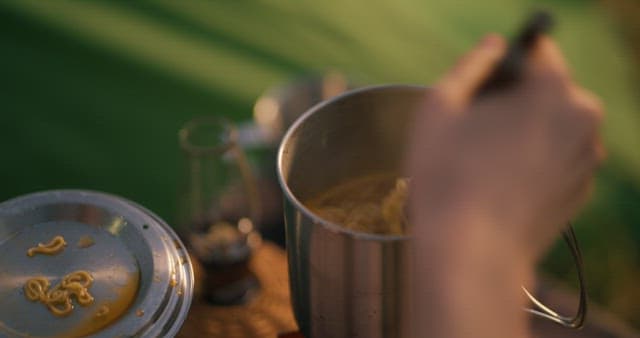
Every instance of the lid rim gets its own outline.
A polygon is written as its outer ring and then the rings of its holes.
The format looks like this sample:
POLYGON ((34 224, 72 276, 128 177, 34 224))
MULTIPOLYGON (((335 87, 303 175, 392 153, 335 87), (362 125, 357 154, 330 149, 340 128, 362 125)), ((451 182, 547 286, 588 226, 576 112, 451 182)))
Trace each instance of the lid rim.
MULTIPOLYGON (((36 192, 16 197, 0 203, 0 217, 19 217, 39 208, 61 205, 80 205, 94 207, 103 211, 108 216, 121 217, 136 233, 135 238, 142 238, 146 245, 142 248, 131 252, 138 266, 139 282, 135 297, 122 316, 99 331, 91 335, 95 337, 132 336, 144 337, 173 336, 178 332, 187 316, 192 301, 194 286, 193 268, 185 247, 171 227, 158 216, 141 205, 116 195, 95 191, 75 190, 53 190, 36 192), (152 271, 152 276, 142 276, 143 268, 141 264, 147 265, 145 271, 152 271), (141 257, 149 257, 151 261, 141 261, 141 257), (146 312, 140 316, 136 307, 146 312), (144 294, 140 294, 144 284, 144 294), (148 264, 153 265, 150 270, 148 264), (158 276, 159 282, 155 280, 158 276)), ((0 334, 13 328, 0 326, 0 334)), ((136 243, 124 243, 129 248, 136 243)))

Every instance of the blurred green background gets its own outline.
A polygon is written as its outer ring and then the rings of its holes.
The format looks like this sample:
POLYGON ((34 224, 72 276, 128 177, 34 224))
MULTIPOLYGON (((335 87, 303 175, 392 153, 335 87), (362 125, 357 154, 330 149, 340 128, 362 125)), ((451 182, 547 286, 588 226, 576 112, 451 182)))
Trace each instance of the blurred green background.
MULTIPOLYGON (((417 0, 325 1, 72 1, 0 0, 0 174, 2 178, 0 201, 32 191, 59 188, 79 188, 101 190, 125 196, 150 208, 171 223, 175 221, 178 183, 182 159, 177 142, 177 131, 186 120, 198 115, 221 114, 238 121, 250 120, 254 101, 268 88, 302 75, 338 70, 364 84, 399 83, 430 84, 482 35, 491 31, 510 34, 534 4, 552 9, 559 23, 554 33, 580 82, 602 97, 608 112, 604 134, 610 157, 598 176, 595 197, 576 222, 577 233, 584 251, 589 288, 592 299, 640 328, 640 156, 640 73, 640 5, 636 0, 546 1, 421 1, 417 0)), ((559 245, 544 263, 544 272, 567 282, 574 278, 570 255, 559 245)))

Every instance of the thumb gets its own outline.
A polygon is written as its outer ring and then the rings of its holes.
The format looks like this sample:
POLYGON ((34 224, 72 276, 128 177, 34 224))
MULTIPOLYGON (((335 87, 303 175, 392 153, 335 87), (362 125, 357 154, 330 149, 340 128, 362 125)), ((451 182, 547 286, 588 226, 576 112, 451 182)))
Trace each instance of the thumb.
POLYGON ((489 34, 482 39, 475 47, 461 58, 455 67, 439 80, 434 88, 439 95, 449 103, 461 108, 469 102, 478 88, 483 84, 500 61, 505 53, 507 48, 505 40, 500 36, 496 34, 489 34))

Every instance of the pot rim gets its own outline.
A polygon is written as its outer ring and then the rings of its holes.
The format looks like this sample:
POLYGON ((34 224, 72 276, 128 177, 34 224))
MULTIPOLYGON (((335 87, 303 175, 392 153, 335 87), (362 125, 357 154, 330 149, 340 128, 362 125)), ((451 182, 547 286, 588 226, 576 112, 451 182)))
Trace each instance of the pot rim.
POLYGON ((310 117, 326 107, 340 101, 353 96, 358 95, 364 92, 381 91, 392 89, 405 89, 419 91, 424 91, 430 88, 422 85, 392 84, 386 84, 384 85, 376 85, 363 87, 345 92, 331 99, 323 101, 310 108, 305 112, 289 127, 280 144, 277 157, 277 172, 279 183, 285 196, 295 207, 299 211, 314 222, 334 232, 341 233, 358 240, 366 240, 384 242, 406 241, 412 237, 409 235, 388 235, 368 233, 355 231, 326 220, 320 217, 307 208, 295 195, 291 190, 283 173, 283 168, 284 150, 289 140, 292 136, 306 121, 310 117))

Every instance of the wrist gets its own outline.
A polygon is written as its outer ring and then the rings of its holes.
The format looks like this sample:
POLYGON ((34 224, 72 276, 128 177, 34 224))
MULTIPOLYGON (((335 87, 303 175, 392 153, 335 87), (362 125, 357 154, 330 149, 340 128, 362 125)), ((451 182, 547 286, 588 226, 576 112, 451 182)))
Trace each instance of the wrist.
POLYGON ((534 262, 512 239, 495 234, 495 218, 472 212, 454 212, 442 209, 435 211, 431 211, 428 216, 416 218, 420 222, 413 225, 414 255, 412 262, 415 273, 414 284, 421 287, 414 287, 416 297, 414 305, 415 316, 414 321, 422 330, 418 329, 420 333, 433 332, 436 336, 467 337, 471 336, 478 337, 478 332, 489 332, 488 337, 526 337, 527 322, 525 313, 522 309, 526 301, 520 285, 531 285, 534 262), (424 313, 430 313, 430 320, 425 321, 424 313), (437 313, 432 313, 430 309, 438 309, 437 313), (451 327, 446 323, 455 323, 451 327))
POLYGON ((463 274, 466 270, 475 274, 478 267, 497 269, 496 273, 503 274, 512 273, 527 274, 525 270, 518 267, 528 267, 532 270, 535 263, 535 257, 531 256, 525 246, 508 231, 509 224, 503 224, 497 217, 469 208, 440 208, 436 210, 423 209, 411 214, 412 219, 417 220, 411 229, 412 236, 416 250, 423 259, 441 261, 450 263, 442 266, 449 273, 463 274))

